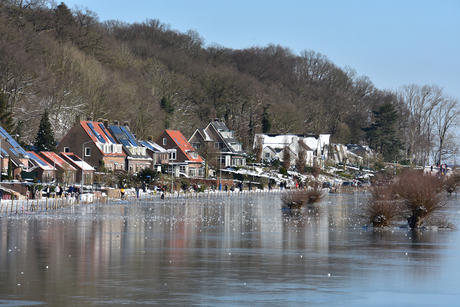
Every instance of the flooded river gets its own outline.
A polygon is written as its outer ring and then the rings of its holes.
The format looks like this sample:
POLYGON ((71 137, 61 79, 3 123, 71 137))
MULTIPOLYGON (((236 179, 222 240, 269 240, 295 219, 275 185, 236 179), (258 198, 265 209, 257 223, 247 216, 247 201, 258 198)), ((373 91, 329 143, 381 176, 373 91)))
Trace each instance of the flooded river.
MULTIPOLYGON (((319 211, 293 214, 282 211, 278 195, 255 197, 248 196, 228 198, 132 202, 120 202, 67 208, 49 213, 4 215, 0 220, 0 306, 119 306, 123 305, 164 306, 432 306, 457 305, 460 300, 460 232, 435 230, 412 231, 398 227, 379 231, 362 228, 362 221, 357 218, 364 195, 329 194, 319 206, 319 211)), ((447 209, 452 222, 460 226, 460 201, 452 197, 447 209)))

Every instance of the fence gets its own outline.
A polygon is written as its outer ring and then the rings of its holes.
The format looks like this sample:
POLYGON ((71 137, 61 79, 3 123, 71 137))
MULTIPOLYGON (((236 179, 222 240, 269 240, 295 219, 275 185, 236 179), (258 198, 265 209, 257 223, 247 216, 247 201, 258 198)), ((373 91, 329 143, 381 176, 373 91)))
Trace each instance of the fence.
POLYGON ((97 197, 93 194, 81 194, 78 200, 75 197, 49 198, 18 200, 13 199, 9 200, 2 200, 0 206, 0 214, 17 213, 45 212, 75 205, 95 204, 102 203, 124 201, 136 202, 137 201, 162 201, 178 199, 205 199, 231 197, 244 197, 251 196, 278 195, 282 194, 285 190, 276 189, 270 190, 216 191, 194 192, 182 192, 166 193, 150 191, 146 193, 141 192, 138 199, 135 193, 129 193, 124 196, 123 199, 104 196, 97 197))

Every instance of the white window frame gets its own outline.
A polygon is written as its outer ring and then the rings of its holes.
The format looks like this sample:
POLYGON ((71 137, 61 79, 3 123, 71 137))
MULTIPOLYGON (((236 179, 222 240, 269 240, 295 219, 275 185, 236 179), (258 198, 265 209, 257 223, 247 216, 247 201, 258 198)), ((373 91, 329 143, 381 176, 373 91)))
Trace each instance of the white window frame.
POLYGON ((85 155, 86 157, 90 157, 91 155, 91 147, 85 147, 85 155))

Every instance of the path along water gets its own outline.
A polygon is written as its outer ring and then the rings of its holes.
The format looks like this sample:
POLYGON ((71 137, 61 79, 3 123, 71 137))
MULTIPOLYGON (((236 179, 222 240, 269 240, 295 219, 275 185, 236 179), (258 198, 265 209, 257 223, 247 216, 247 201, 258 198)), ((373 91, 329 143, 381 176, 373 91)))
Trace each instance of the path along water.
MULTIPOLYGON (((366 194, 329 194, 316 211, 286 212, 281 210, 279 194, 262 195, 244 194, 237 197, 142 199, 134 201, 96 202, 50 210, 4 213, 0 221, 0 306, 27 306, 35 304, 46 304, 50 306, 126 305, 181 306, 390 306, 455 305, 460 299, 459 287, 460 265, 460 237, 458 231, 391 229, 379 230, 363 229, 362 221, 357 216, 366 194)), ((459 225, 459 200, 454 197, 449 200, 448 213, 452 221, 459 225)))

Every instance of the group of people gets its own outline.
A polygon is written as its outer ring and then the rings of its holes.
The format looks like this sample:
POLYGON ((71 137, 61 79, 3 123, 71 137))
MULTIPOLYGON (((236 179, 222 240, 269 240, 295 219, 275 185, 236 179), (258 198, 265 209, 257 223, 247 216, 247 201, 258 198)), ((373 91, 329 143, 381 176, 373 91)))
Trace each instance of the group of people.
MULTIPOLYGON (((49 198, 51 194, 51 186, 47 185, 44 189, 40 190, 39 186, 30 186, 28 191, 27 192, 27 197, 28 197, 32 199, 40 199, 44 193, 46 197, 49 198)), ((59 185, 54 187, 55 196, 61 198, 65 192, 64 196, 78 197, 78 195, 82 193, 81 188, 82 187, 74 186, 69 186, 67 191, 66 193, 62 186, 59 185)))

